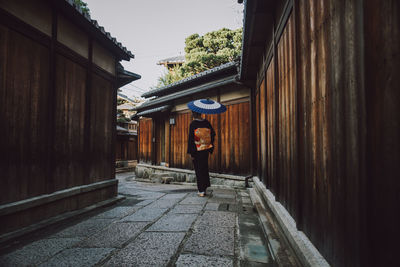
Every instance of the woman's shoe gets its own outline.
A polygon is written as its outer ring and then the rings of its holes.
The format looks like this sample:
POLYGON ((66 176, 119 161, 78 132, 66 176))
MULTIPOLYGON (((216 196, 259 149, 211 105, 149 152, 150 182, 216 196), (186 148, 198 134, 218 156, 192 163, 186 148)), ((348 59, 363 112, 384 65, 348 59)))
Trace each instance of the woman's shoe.
POLYGON ((198 193, 199 197, 204 197, 205 195, 205 193, 204 192, 200 192, 198 193))

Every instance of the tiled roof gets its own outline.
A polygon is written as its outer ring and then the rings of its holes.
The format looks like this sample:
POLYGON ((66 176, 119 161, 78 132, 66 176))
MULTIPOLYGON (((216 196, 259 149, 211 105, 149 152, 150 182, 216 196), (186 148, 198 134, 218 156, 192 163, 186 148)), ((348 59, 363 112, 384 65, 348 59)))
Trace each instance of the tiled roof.
POLYGON ((171 106, 169 105, 165 105, 163 106, 151 109, 146 110, 136 114, 136 116, 142 116, 151 114, 159 112, 162 112, 167 110, 171 108, 171 106))
POLYGON ((211 74, 217 73, 234 67, 238 68, 238 61, 231 61, 233 62, 226 63, 212 69, 210 69, 189 77, 163 87, 157 88, 149 91, 141 95, 146 98, 153 96, 156 96, 161 93, 166 92, 173 91, 173 88, 177 87, 186 83, 192 82, 193 81, 207 76, 211 74))
POLYGON ((131 51, 130 51, 119 42, 114 37, 113 38, 109 32, 105 31, 104 27, 100 26, 96 20, 91 19, 90 15, 89 14, 84 12, 80 7, 75 4, 73 0, 61 0, 64 1, 73 7, 74 7, 77 12, 78 12, 92 25, 100 32, 110 41, 112 42, 118 47, 128 56, 131 58, 134 58, 134 56, 131 51))
POLYGON ((163 59, 157 62, 158 65, 166 64, 183 63, 185 61, 185 57, 183 56, 174 56, 176 57, 172 57, 164 59, 163 59))
POLYGON ((127 103, 123 103, 125 104, 120 104, 122 105, 117 106, 117 109, 122 110, 130 110, 134 108, 135 106, 133 104, 127 103))

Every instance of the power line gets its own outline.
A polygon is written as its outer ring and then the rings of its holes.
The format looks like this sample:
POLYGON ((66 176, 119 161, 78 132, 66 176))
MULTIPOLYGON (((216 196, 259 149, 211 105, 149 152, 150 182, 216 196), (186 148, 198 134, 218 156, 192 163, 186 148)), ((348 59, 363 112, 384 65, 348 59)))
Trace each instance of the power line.
POLYGON ((144 92, 148 91, 144 89, 135 85, 129 84, 125 85, 127 86, 131 86, 136 88, 144 92))

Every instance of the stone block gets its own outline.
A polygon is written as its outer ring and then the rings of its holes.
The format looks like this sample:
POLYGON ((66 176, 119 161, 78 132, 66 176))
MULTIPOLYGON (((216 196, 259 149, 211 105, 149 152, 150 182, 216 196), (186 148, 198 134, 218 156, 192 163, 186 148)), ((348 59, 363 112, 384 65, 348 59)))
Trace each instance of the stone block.
POLYGON ((214 256, 197 255, 193 254, 181 254, 176 263, 176 267, 184 267, 189 266, 204 267, 213 266, 228 267, 233 266, 233 260, 230 258, 214 256))
POLYGON ((131 215, 125 217, 120 221, 154 221, 164 213, 167 211, 167 208, 162 209, 158 208, 148 208, 148 206, 147 206, 134 213, 131 215))
POLYGON ((173 177, 169 176, 164 176, 160 179, 162 179, 162 183, 166 184, 170 184, 174 179, 173 177))
POLYGON ((186 177, 186 182, 192 183, 196 182, 196 178, 195 174, 187 174, 186 177))
POLYGON ((170 232, 171 233, 154 232, 144 232, 138 236, 135 240, 126 247, 114 255, 109 261, 104 264, 104 266, 166 266, 170 260, 175 254, 186 233, 170 232))
POLYGON ((52 258, 48 261, 38 266, 40 267, 51 266, 93 266, 95 265, 113 251, 115 249, 109 248, 72 248, 63 251, 52 258))
POLYGON ((138 178, 143 178, 144 174, 144 168, 141 166, 136 166, 135 171, 135 176, 138 178))
POLYGON ((67 248, 72 246, 81 240, 77 238, 51 238, 37 241, 25 246, 22 248, 8 254, 0 255, 0 266, 36 266, 43 262, 47 260, 54 255, 67 248))
POLYGON ((112 223, 109 227, 98 233, 81 242, 76 246, 83 247, 101 247, 116 248, 120 248, 128 241, 135 236, 139 234, 142 229, 149 223, 147 222, 121 222, 117 223, 112 223))
POLYGON ((147 231, 173 232, 184 232, 188 231, 197 216, 193 214, 174 214, 170 213, 166 215, 165 215, 149 228, 148 227, 147 231))
POLYGON ((234 212, 220 211, 212 211, 206 210, 203 215, 199 217, 199 218, 196 222, 195 227, 199 226, 218 227, 235 227, 236 223, 236 215, 234 212))
POLYGON ((113 219, 89 219, 69 227, 53 235, 55 236, 52 237, 85 237, 90 236, 102 230, 107 227, 111 222, 112 224, 113 219))
POLYGON ((200 213, 202 209, 202 205, 178 205, 174 207, 175 208, 171 210, 170 213, 183 214, 198 214, 200 213))
POLYGON ((208 225, 203 225, 194 229, 193 233, 185 244, 184 248, 184 252, 188 252, 196 254, 209 255, 213 256, 218 255, 234 256, 234 231, 235 231, 233 227, 211 227, 208 225))

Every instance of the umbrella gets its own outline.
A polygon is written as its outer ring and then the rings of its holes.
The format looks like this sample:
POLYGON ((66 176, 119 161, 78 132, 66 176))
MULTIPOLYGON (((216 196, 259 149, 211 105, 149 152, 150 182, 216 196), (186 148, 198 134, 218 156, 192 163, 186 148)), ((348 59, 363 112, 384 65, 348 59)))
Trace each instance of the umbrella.
POLYGON ((222 104, 210 99, 199 99, 189 102, 187 105, 189 109, 195 112, 205 114, 217 114, 222 113, 226 111, 226 107, 222 104))

